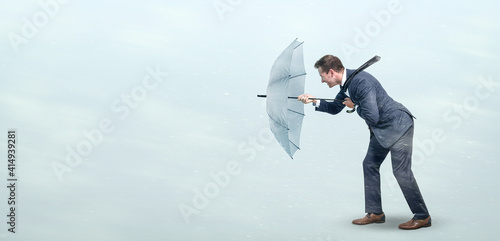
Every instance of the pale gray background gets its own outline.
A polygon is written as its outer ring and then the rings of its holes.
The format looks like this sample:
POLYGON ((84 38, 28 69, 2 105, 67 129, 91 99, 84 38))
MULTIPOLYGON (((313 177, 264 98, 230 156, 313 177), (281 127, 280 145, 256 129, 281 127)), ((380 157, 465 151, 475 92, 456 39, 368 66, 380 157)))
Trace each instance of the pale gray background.
MULTIPOLYGON (((194 1, 117 1, 73 0, 61 5, 26 43, 15 49, 9 39, 12 34, 22 35, 25 17, 30 21, 43 10, 38 1, 13 1, 1 0, 0 127, 4 137, 9 127, 18 129, 19 208, 17 234, 6 233, 7 188, 0 189, 0 239, 9 240, 363 240, 490 240, 497 232, 499 194, 498 169, 498 138, 500 75, 498 68, 500 48, 499 4, 492 1, 329 1, 250 1, 246 0, 194 1), (387 220, 385 224, 359 227, 351 224, 351 220, 364 215, 362 172, 361 164, 368 142, 368 128, 357 115, 343 113, 336 116, 316 112, 307 105, 300 148, 292 161, 270 135, 264 100, 256 98, 256 94, 264 94, 270 69, 275 59, 295 38, 304 41, 304 55, 307 73, 306 91, 320 97, 333 97, 339 89, 329 89, 321 82, 312 64, 327 53, 339 56, 348 68, 355 68, 374 55, 381 55, 381 61, 366 70, 376 76, 392 97, 409 108, 416 117, 413 169, 434 221, 432 228, 410 232, 398 230, 397 225, 413 217, 391 172, 389 157, 383 167, 383 199, 387 220), (115 127, 91 153, 59 180, 52 166, 57 163, 66 165, 67 151, 86 139, 82 131, 95 129, 108 117, 115 127), (149 66, 170 74, 122 119, 112 108, 113 103, 139 86, 149 66), (215 185, 211 175, 226 170, 227 163, 239 163, 240 170, 187 223, 178 207, 184 205, 193 206, 196 191, 215 185), (230 10, 220 15, 213 6, 217 3, 225 4, 230 10), (350 54, 341 49, 347 45, 357 48, 359 52, 350 54), (390 19, 376 20, 383 11, 390 13, 390 19), (388 4, 396 4, 398 11, 388 12, 388 4), (369 35, 361 43, 357 38, 368 31, 369 35), (441 134, 433 140, 433 132, 441 134)), ((0 163, 0 183, 6 184, 6 161, 4 157, 0 163)), ((6 154, 5 136, 0 152, 6 154)))

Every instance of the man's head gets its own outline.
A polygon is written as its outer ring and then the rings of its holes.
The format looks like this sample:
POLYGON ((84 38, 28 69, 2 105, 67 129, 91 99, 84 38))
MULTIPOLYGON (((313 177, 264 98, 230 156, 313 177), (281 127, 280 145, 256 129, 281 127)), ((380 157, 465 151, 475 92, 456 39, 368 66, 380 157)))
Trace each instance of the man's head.
POLYGON ((341 61, 338 57, 330 55, 326 55, 321 58, 315 63, 314 67, 318 69, 318 72, 321 77, 321 82, 327 84, 331 88, 336 85, 340 85, 342 80, 343 73, 344 67, 341 61))

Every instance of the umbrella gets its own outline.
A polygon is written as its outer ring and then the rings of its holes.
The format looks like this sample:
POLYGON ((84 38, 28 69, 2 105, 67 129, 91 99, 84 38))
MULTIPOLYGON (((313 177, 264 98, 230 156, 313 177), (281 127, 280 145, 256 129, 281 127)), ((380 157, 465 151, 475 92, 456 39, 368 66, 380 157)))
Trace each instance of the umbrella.
POLYGON ((281 53, 275 61, 271 69, 269 81, 267 88, 266 95, 259 95, 259 97, 267 97, 266 104, 266 108, 269 118, 270 128, 276 139, 292 159, 294 154, 299 148, 301 128, 304 115, 304 106, 302 102, 297 101, 297 97, 288 98, 291 96, 297 96, 304 93, 305 75, 306 75, 303 58, 303 42, 300 42, 296 39, 281 53))

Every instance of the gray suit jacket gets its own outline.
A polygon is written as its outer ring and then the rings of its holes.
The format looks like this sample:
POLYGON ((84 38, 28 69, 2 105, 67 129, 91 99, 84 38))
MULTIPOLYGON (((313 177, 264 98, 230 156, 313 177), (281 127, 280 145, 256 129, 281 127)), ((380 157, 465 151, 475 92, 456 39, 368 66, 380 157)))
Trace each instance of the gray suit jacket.
MULTIPOLYGON (((350 97, 353 103, 357 105, 357 112, 361 118, 365 120, 366 123, 372 131, 376 139, 384 148, 388 148, 394 144, 413 124, 413 116, 409 110, 400 103, 393 100, 385 91, 377 79, 367 72, 363 71, 356 75, 351 81, 348 87, 348 97, 342 90, 337 94, 336 99, 342 99, 350 97)), ((319 107, 315 110, 334 114, 338 113, 346 106, 339 102, 327 102, 322 100, 319 107)), ((346 73, 348 78, 355 71, 347 68, 346 73)))

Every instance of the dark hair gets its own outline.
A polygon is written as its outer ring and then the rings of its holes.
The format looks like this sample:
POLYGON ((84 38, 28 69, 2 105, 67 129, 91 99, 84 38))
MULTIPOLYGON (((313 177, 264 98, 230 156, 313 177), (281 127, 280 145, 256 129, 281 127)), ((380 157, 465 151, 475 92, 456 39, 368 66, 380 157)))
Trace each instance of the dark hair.
POLYGON ((327 72, 331 69, 332 69, 336 72, 339 72, 343 70, 345 68, 344 67, 341 61, 338 57, 331 55, 325 55, 316 62, 314 66, 315 68, 319 69, 320 66, 322 71, 323 72, 327 72))

